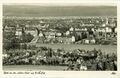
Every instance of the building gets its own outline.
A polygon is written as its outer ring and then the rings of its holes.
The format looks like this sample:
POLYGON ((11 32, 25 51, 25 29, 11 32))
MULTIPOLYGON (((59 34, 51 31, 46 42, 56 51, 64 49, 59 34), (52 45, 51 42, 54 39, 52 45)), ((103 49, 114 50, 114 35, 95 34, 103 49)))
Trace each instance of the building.
POLYGON ((54 38, 56 37, 56 33, 54 32, 52 32, 48 31, 50 32, 45 32, 45 37, 49 39, 54 38))
POLYGON ((15 35, 18 36, 22 36, 22 29, 18 28, 20 29, 16 29, 15 35))
POLYGON ((117 26, 114 31, 115 31, 116 34, 117 32, 117 26))

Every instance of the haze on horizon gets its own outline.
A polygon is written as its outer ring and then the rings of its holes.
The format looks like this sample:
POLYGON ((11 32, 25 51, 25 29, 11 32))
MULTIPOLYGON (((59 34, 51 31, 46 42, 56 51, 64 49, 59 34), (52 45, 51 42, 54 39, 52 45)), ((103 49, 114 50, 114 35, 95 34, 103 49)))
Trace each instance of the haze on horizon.
POLYGON ((3 5, 3 16, 18 16, 33 17, 41 17, 52 16, 56 16, 54 17, 59 16, 117 16, 117 6, 85 6, 87 5, 83 6, 78 5, 74 6, 48 6, 32 5, 3 5))

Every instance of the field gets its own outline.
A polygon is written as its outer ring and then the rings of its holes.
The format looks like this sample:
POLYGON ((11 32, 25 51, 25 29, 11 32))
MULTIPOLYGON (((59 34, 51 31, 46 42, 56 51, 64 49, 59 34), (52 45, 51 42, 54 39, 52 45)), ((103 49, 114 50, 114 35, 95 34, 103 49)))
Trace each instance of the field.
POLYGON ((95 47, 98 51, 98 49, 101 49, 102 52, 110 54, 113 53, 117 53, 117 46, 115 45, 89 45, 75 44, 38 44, 40 43, 36 44, 38 47, 44 46, 49 47, 53 49, 55 49, 62 48, 60 49, 64 48, 62 49, 69 51, 69 50, 80 49, 89 50, 93 50, 95 47))
MULTIPOLYGON (((17 70, 18 71, 34 71, 32 70, 37 71, 42 70, 49 71, 47 70, 52 71, 67 71, 65 70, 69 67, 65 66, 52 66, 48 65, 50 66, 46 65, 6 65, 8 66, 3 66, 3 70, 6 71, 8 70, 13 71, 17 70)), ((93 71, 94 68, 95 70, 95 65, 92 66, 93 69, 89 69, 86 71, 93 71)))
POLYGON ((37 70, 35 71, 43 70, 47 70, 54 71, 52 70, 56 71, 60 71, 61 70, 62 71, 68 67, 64 66, 47 66, 33 65, 11 65, 7 66, 3 66, 3 70, 7 71, 5 70, 15 71, 13 70, 22 71, 26 71, 37 70))

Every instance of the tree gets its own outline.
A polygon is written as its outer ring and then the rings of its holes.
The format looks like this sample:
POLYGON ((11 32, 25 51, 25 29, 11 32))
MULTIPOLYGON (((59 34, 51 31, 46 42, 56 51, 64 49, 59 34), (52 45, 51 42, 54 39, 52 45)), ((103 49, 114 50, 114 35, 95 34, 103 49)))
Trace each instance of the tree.
POLYGON ((15 32, 10 32, 8 33, 4 33, 3 36, 3 49, 7 50, 14 49, 19 49, 20 47, 20 40, 17 38, 16 37, 14 33, 15 32))
POLYGON ((26 34, 22 35, 22 43, 26 43, 31 42, 31 41, 34 37, 29 33, 28 34, 24 33, 26 34))
POLYGON ((22 34, 21 38, 22 36, 22 41, 20 42, 25 43, 32 42, 30 41, 34 38, 33 35, 29 34, 31 33, 26 34, 25 31, 24 27, 23 29, 22 27, 22 34))
POLYGON ((26 33, 26 42, 32 42, 30 41, 34 38, 33 35, 32 36, 29 32, 27 35, 26 33))

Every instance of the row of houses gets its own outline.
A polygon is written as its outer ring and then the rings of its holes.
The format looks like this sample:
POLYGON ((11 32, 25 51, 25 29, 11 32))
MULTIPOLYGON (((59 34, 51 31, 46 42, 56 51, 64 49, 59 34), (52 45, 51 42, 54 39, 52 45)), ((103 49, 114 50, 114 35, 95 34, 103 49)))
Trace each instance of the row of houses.
MULTIPOLYGON (((82 22, 86 22, 81 24, 80 25, 79 27, 75 26, 70 26, 69 30, 68 30, 65 32, 64 33, 53 28, 49 28, 50 24, 44 21, 40 21, 38 25, 34 25, 33 23, 33 26, 29 25, 25 25, 25 27, 20 27, 17 23, 17 26, 13 27, 16 29, 12 31, 15 31, 15 35, 18 37, 20 37, 22 35, 23 31, 24 28, 25 33, 29 34, 27 33, 29 33, 35 37, 36 39, 36 36, 41 37, 39 38, 44 37, 47 39, 52 39, 57 38, 59 40, 64 41, 66 38, 66 42, 67 40, 73 42, 77 41, 81 39, 87 38, 91 39, 90 38, 92 39, 96 37, 94 36, 100 37, 98 36, 103 37, 111 37, 112 34, 116 34, 117 32, 117 24, 115 22, 116 19, 112 19, 114 18, 110 19, 106 18, 105 22, 101 24, 101 26, 93 24, 93 21, 97 21, 94 19, 91 20, 91 18, 87 19, 86 18, 82 20, 82 22), (87 21, 89 23, 86 23, 87 21)), ((7 31, 9 31, 11 28, 9 26, 5 26, 4 30, 7 31)), ((74 23, 76 20, 73 19, 70 21, 74 23)), ((99 22, 101 21, 96 20, 99 22)), ((76 21, 78 21, 79 24, 79 21, 79 20, 76 21)), ((53 21, 52 22, 53 24, 53 21)), ((116 38, 116 35, 115 36, 116 38)))
POLYGON ((114 28, 114 32, 113 29, 109 27, 97 28, 98 29, 93 28, 90 30, 89 30, 86 28, 78 29, 73 27, 72 26, 69 30, 64 33, 62 33, 58 31, 41 31, 40 30, 39 35, 38 32, 35 33, 38 34, 38 35, 35 36, 37 36, 41 37, 39 38, 44 37, 48 39, 56 39, 54 38, 58 39, 58 41, 64 42, 68 43, 77 41, 82 39, 86 39, 85 38, 93 40, 95 37, 93 36, 99 37, 97 36, 106 37, 110 37, 111 34, 116 33, 117 33, 116 29, 118 28, 114 28))
MULTIPOLYGON (((114 28, 106 26, 106 27, 92 28, 91 27, 91 31, 96 32, 100 32, 113 33, 117 33, 117 27, 114 27, 114 28)), ((88 29, 86 28, 88 27, 78 28, 71 27, 68 31, 67 30, 65 34, 67 35, 71 34, 69 33, 74 31, 77 32, 84 32, 85 30, 85 33, 88 29)), ((43 31, 46 32, 46 35, 53 35, 58 34, 56 35, 60 36, 63 34, 59 32, 59 33, 55 30, 54 29, 50 29, 48 30, 42 29, 41 32, 43 31)), ((25 30, 26 33, 30 33, 31 35, 36 36, 37 30, 36 32, 35 28, 31 29, 27 30, 29 29, 25 30)), ((22 28, 17 28, 16 31, 16 35, 22 35, 22 28)))

